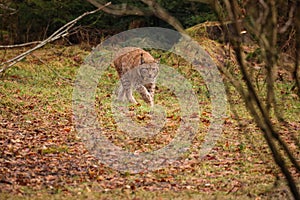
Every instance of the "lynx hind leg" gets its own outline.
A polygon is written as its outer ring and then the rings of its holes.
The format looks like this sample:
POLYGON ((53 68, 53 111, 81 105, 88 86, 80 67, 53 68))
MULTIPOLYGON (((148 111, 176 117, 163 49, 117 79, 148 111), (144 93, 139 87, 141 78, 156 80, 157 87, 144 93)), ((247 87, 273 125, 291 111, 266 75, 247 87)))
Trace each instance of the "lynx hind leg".
POLYGON ((116 94, 118 102, 119 101, 120 102, 124 102, 125 100, 125 91, 121 83, 118 89, 116 94))
POLYGON ((137 90, 141 95, 143 100, 147 103, 151 105, 151 108, 154 104, 152 95, 148 92, 148 91, 143 85, 139 85, 137 88, 137 90))

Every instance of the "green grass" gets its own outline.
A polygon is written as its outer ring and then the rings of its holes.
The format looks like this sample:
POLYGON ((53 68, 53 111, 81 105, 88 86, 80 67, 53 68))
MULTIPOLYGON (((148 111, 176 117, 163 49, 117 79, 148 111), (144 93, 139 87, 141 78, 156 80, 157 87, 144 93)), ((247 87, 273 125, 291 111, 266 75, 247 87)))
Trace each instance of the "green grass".
MULTIPOLYGON (((20 196, 16 196, 12 197, 11 195, 7 194, 0 194, 0 199, 15 200, 21 200, 30 199, 34 200, 51 199, 55 200, 74 199, 82 200, 85 199, 97 199, 101 200, 112 199, 118 200, 131 199, 144 199, 165 200, 180 200, 184 199, 195 200, 204 199, 202 200, 219 199, 235 199, 238 197, 234 196, 230 197, 231 196, 224 197, 224 194, 215 195, 217 194, 212 195, 208 194, 200 194, 196 192, 188 192, 190 191, 182 192, 146 192, 144 191, 132 193, 129 189, 125 190, 101 192, 91 192, 89 188, 84 190, 74 190, 72 195, 61 192, 57 194, 47 194, 46 192, 38 196, 34 195, 20 196)), ((245 195, 241 195, 237 198, 247 199, 253 199, 245 195)))
POLYGON ((56 147, 51 147, 45 148, 41 150, 41 154, 45 155, 46 154, 60 153, 64 152, 68 153, 68 147, 64 146, 60 146, 56 147))
MULTIPOLYGON (((28 183, 13 182, 13 186, 0 183, 0 199, 235 199, 272 198, 279 191, 285 191, 287 186, 273 187, 279 170, 274 164, 269 150, 260 131, 255 125, 245 108, 241 99, 234 91, 230 89, 231 98, 244 126, 242 131, 229 110, 223 133, 208 157, 199 160, 198 152, 204 140, 208 129, 211 110, 209 95, 201 76, 189 65, 175 56, 167 54, 163 55, 164 64, 172 66, 189 80, 198 99, 200 108, 199 132, 193 141, 189 153, 179 166, 167 166, 162 169, 143 173, 133 174, 128 172, 122 173, 98 163, 86 151, 80 139, 76 135, 72 111, 72 95, 75 76, 80 64, 74 60, 75 56, 89 54, 77 47, 48 46, 36 52, 37 56, 46 62, 42 63, 34 57, 30 57, 9 69, 0 81, 0 128, 1 156, 5 154, 5 161, 0 159, 0 168, 8 171, 0 171, 0 177, 20 172, 12 163, 24 162, 20 167, 22 173, 31 172, 28 183), (46 175, 42 172, 38 163, 45 163, 46 175), (39 179, 42 183, 36 184, 32 179, 39 179), (11 163, 10 167, 5 165, 6 162, 11 163), (36 162, 37 167, 31 163, 36 162)), ((96 93, 95 106, 97 110, 97 118, 103 129, 104 134, 115 144, 127 151, 133 151, 144 152, 156 150, 168 144, 174 137, 181 119, 179 103, 174 93, 164 86, 158 85, 154 102, 164 107, 166 112, 166 124, 160 133, 150 138, 133 138, 117 127, 111 108, 112 97, 117 81, 117 75, 114 69, 110 67, 104 73, 100 79, 96 93)), ((277 82, 276 91, 281 108, 285 108, 282 113, 290 123, 294 123, 295 128, 294 133, 299 126, 300 103, 296 96, 290 95, 291 82, 277 82)), ((144 125, 150 122, 149 114, 150 108, 136 93, 136 98, 140 105, 130 105, 131 119, 137 123, 144 125)), ((7 52, 9 56, 20 53, 16 51, 7 52)))

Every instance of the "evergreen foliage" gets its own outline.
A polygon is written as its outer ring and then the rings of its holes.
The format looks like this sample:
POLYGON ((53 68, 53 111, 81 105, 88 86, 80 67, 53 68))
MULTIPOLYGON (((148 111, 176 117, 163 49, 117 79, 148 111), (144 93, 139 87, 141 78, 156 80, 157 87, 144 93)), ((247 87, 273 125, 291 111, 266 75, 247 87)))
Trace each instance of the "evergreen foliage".
MULTIPOLYGON (((16 12, 12 13, 0 8, 1 21, 0 30, 0 43, 20 43, 44 39, 64 24, 85 12, 95 9, 95 7, 85 0, 8 0, 3 2, 5 5, 16 10, 16 12)), ((99 12, 93 15, 88 16, 79 22, 78 25, 89 28, 101 30, 105 33, 116 33, 128 29, 131 22, 135 20, 139 20, 143 21, 143 26, 153 26, 170 27, 169 25, 153 16, 144 17, 138 16, 115 16, 107 14, 103 12, 99 12)), ((171 13, 174 17, 178 18, 185 28, 207 20, 214 20, 215 16, 208 5, 179 0, 169 1, 158 0, 158 2, 171 13)), ((140 1, 132 0, 113 0, 112 4, 130 5, 141 8, 148 8, 145 4, 140 1)))

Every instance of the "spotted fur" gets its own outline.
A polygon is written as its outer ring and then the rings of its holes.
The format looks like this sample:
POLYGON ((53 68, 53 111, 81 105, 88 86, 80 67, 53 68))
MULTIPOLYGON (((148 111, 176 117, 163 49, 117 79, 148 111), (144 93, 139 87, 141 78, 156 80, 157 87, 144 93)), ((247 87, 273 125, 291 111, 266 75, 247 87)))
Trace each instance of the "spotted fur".
POLYGON ((132 94, 133 90, 136 90, 140 93, 143 100, 153 106, 154 102, 153 102, 155 86, 155 81, 159 70, 157 61, 146 51, 142 49, 134 47, 127 47, 122 49, 117 53, 113 62, 114 66, 118 73, 119 77, 121 81, 121 86, 119 90, 118 97, 118 101, 123 101, 127 100, 132 103, 137 103, 135 99, 132 94))

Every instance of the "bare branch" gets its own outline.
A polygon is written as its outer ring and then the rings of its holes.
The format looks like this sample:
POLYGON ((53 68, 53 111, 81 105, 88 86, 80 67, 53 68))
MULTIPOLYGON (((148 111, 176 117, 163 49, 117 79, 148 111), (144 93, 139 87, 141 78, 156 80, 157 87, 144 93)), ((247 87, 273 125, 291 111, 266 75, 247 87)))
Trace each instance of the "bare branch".
POLYGON ((155 0, 140 0, 144 3, 148 5, 154 14, 154 15, 170 24, 171 25, 178 31, 182 33, 186 32, 185 31, 183 27, 179 21, 174 17, 165 9, 158 4, 155 0))
POLYGON ((5 72, 8 68, 12 67, 12 66, 20 61, 28 55, 34 51, 42 47, 48 43, 58 39, 62 37, 64 37, 68 35, 68 30, 75 25, 76 21, 77 22, 84 17, 88 15, 93 14, 101 10, 105 7, 111 4, 111 2, 108 3, 104 5, 104 6, 92 11, 84 13, 75 19, 69 22, 63 26, 53 33, 53 34, 33 48, 11 59, 5 62, 0 64, 0 66, 6 65, 1 69, 0 70, 0 74, 5 72))
POLYGON ((9 11, 11 13, 0 14, 0 16, 8 15, 12 15, 18 12, 19 11, 15 9, 1 3, 0 2, 0 7, 1 9, 9 11))
MULTIPOLYGON (((119 16, 126 15, 130 15, 145 16, 149 16, 153 15, 153 12, 149 10, 145 9, 138 8, 134 6, 132 6, 126 3, 124 3, 120 5, 111 5, 103 8, 102 10, 107 13, 110 14, 119 16)), ((101 8, 99 7, 103 7, 104 3, 102 1, 96 0, 85 0, 87 1, 96 7, 101 8)))
POLYGON ((31 56, 37 59, 49 69, 64 81, 69 82, 70 82, 70 79, 68 79, 64 77, 59 73, 52 68, 43 60, 37 56, 32 53, 31 56))
MULTIPOLYGON (((104 12, 114 15, 130 15, 145 16, 149 16, 154 15, 159 18, 165 21, 175 28, 177 31, 181 32, 185 32, 185 31, 180 22, 175 18, 171 15, 170 15, 168 11, 162 7, 154 0, 139 0, 149 6, 149 9, 138 8, 134 6, 128 5, 130 4, 125 3, 118 5, 111 5, 103 9, 104 12)), ((97 7, 101 7, 103 4, 101 0, 85 0, 97 7)))
POLYGON ((192 2, 196 2, 206 4, 212 4, 213 2, 213 0, 187 0, 185 1, 192 2))
POLYGON ((11 45, 0 45, 0 48, 16 48, 28 46, 35 44, 38 44, 42 42, 43 41, 35 41, 31 42, 19 44, 11 45))
POLYGON ((279 33, 283 33, 292 25, 293 21, 294 14, 296 6, 296 1, 291 7, 290 12, 289 10, 289 15, 288 20, 283 27, 280 28, 279 33))

